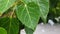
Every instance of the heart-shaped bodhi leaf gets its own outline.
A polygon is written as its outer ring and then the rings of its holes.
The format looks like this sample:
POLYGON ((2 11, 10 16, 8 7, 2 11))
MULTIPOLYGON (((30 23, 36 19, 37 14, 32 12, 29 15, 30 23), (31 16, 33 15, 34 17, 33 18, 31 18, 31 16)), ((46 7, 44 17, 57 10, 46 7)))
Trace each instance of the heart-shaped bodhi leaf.
POLYGON ((29 28, 33 29, 34 31, 34 28, 37 26, 38 22, 40 16, 45 23, 46 21, 46 20, 49 10, 49 0, 34 0, 36 1, 32 0, 27 0, 29 2, 26 2, 26 0, 21 1, 23 3, 21 4, 18 6, 17 5, 16 12, 17 16, 20 21, 26 26, 29 28))
POLYGON ((33 29, 34 30, 38 23, 40 16, 39 10, 38 7, 39 9, 38 5, 33 2, 31 2, 27 4, 23 3, 18 6, 17 6, 16 10, 16 14, 18 18, 23 24, 29 28, 33 29))
POLYGON ((3 17, 5 18, 0 18, 0 27, 4 27, 7 31, 7 34, 18 34, 19 30, 19 20, 18 22, 17 18, 13 18, 3 17))
POLYGON ((12 7, 12 6, 16 0, 11 1, 13 0, 0 0, 0 15, 5 12, 5 11, 11 7, 12 7))
POLYGON ((0 27, 0 34, 7 34, 7 32, 4 28, 0 27))

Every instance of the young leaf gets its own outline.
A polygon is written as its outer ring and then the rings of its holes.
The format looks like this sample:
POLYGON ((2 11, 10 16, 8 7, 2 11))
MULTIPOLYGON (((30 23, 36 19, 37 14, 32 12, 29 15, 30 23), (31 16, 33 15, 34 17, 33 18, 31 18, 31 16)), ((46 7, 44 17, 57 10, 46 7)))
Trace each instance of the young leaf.
POLYGON ((7 34, 7 32, 4 28, 0 27, 0 34, 7 34))
POLYGON ((23 3, 18 6, 17 6, 16 10, 16 14, 18 18, 23 24, 29 28, 30 28, 34 30, 38 23, 40 17, 39 13, 40 15, 39 11, 38 7, 39 9, 38 5, 33 2, 31 2, 27 4, 23 3))
POLYGON ((4 12, 12 6, 16 0, 11 1, 13 0, 0 0, 0 14, 4 13, 4 12))
POLYGON ((19 28, 19 21, 15 18, 10 18, 4 17, 6 18, 0 18, 0 26, 5 28, 7 30, 7 34, 18 34, 19 28))

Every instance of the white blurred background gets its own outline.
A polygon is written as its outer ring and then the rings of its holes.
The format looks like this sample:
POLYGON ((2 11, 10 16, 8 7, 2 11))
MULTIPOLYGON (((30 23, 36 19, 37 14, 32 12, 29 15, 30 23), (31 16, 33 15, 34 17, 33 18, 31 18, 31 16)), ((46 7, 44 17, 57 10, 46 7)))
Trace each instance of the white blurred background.
MULTIPOLYGON (((36 29, 34 33, 35 34, 60 34, 60 24, 54 24, 54 23, 51 19, 50 21, 49 19, 48 24, 44 24, 42 23, 38 24, 36 29)), ((26 34, 24 29, 22 29, 21 32, 21 34, 26 34)))

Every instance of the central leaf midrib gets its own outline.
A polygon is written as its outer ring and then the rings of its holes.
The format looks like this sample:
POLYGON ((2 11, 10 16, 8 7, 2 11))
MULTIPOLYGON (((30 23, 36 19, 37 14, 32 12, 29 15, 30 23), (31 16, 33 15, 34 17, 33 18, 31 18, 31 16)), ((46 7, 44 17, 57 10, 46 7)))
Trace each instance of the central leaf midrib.
POLYGON ((8 33, 10 34, 11 23, 11 19, 10 17, 9 28, 9 32, 8 33))
POLYGON ((30 23, 32 23, 32 21, 30 20, 32 20, 30 15, 29 12, 27 5, 25 4, 27 6, 25 6, 27 13, 29 17, 30 23))

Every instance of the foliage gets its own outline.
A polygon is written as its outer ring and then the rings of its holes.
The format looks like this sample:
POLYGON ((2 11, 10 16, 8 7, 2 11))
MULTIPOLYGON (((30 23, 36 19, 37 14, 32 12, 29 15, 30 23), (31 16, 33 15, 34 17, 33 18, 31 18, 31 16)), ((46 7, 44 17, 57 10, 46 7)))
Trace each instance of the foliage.
MULTIPOLYGON (((25 28, 26 34, 33 34, 34 31, 35 31, 37 25, 39 20, 41 18, 45 24, 47 22, 47 19, 49 19, 51 15, 52 16, 51 18, 54 18, 60 16, 60 0, 0 0, 0 27, 2 27, 5 28, 7 32, 7 34, 21 34, 19 33, 22 28, 25 28), (50 2, 50 4, 49 3, 50 2), (49 6, 49 5, 51 5, 49 6), (55 2, 54 1, 55 1, 55 2), (53 2, 54 2, 54 3, 53 2), (48 18, 47 17, 48 17, 48 18)), ((4 34, 4 30, 2 34, 4 34)), ((2 31, 1 31, 2 32, 2 31)), ((0 33, 1 34, 1 33, 0 33)))

